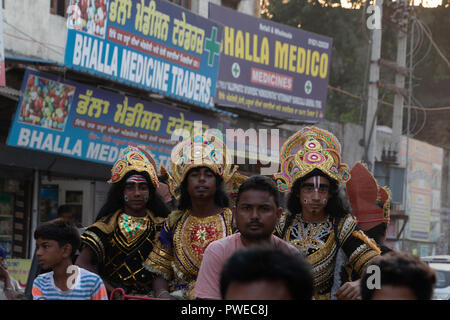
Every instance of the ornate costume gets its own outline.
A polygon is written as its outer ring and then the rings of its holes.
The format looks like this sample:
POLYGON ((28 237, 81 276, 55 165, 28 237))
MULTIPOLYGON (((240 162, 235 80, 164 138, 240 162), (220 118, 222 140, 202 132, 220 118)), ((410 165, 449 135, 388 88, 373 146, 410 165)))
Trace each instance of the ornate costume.
POLYGON ((96 255, 98 263, 98 271, 101 276, 115 287, 121 287, 129 293, 144 294, 148 294, 152 288, 153 275, 142 267, 143 258, 147 257, 153 248, 154 241, 159 234, 164 220, 163 218, 156 217, 149 211, 147 211, 147 216, 142 218, 127 216, 121 209, 112 216, 103 218, 92 225, 83 233, 82 238, 83 244, 89 246, 96 255))
POLYGON ((388 223, 390 222, 390 198, 391 200, 390 190, 386 187, 379 187, 377 181, 366 167, 361 162, 357 162, 351 170, 352 177, 346 185, 346 190, 348 198, 352 207, 352 211, 360 228, 365 231, 369 230, 383 222, 388 223))
POLYGON ((145 263, 147 269, 160 275, 170 282, 170 292, 177 291, 178 296, 182 298, 192 298, 191 293, 195 286, 195 282, 206 247, 212 242, 232 234, 232 213, 230 209, 224 208, 222 212, 218 214, 204 218, 195 217, 190 214, 189 210, 172 212, 162 228, 160 238, 145 263))
MULTIPOLYGON (((148 294, 152 289, 152 283, 154 275, 143 268, 142 263, 152 250, 155 240, 159 235, 164 219, 156 216, 150 210, 146 210, 146 217, 136 217, 128 215, 121 209, 108 216, 102 218, 87 228, 81 237, 83 246, 88 246, 96 255, 99 275, 115 287, 120 287, 132 294, 148 294)), ((112 176, 108 183, 116 183, 122 180, 126 173, 132 171, 147 172, 155 188, 159 185, 154 167, 142 151, 134 147, 129 147, 124 150, 123 156, 115 164, 112 169, 112 176)))
MULTIPOLYGON (((333 287, 338 281, 335 270, 341 270, 341 265, 348 262, 356 272, 361 273, 369 261, 380 253, 375 243, 369 239, 364 234, 357 226, 353 217, 349 214, 339 219, 333 216, 328 212, 328 217, 322 222, 309 222, 302 219, 301 213, 293 212, 288 220, 287 214, 283 215, 274 233, 297 247, 307 258, 312 266, 316 299, 330 299, 333 287), (341 250, 345 255, 344 260, 336 262, 338 257, 341 250)), ((341 163, 341 145, 334 135, 325 130, 314 127, 306 127, 289 138, 282 147, 280 157, 281 171, 273 176, 280 192, 289 192, 296 180, 303 177, 315 169, 318 169, 339 183, 345 183, 351 178, 347 164, 341 163), (290 152, 299 144, 300 150, 294 154, 290 152)))
MULTIPOLYGON (((159 240, 143 265, 150 271, 159 275, 169 281, 169 288, 173 296, 184 299, 193 299, 192 293, 205 249, 212 242, 232 234, 232 213, 230 209, 224 207, 221 213, 202 218, 191 216, 190 208, 184 211, 173 211, 166 220, 160 234, 159 240)), ((205 136, 196 136, 190 140, 186 140, 175 146, 172 155, 171 169, 172 173, 169 177, 169 185, 173 194, 179 196, 178 188, 186 177, 189 170, 196 167, 207 167, 216 174, 222 177, 226 184, 237 170, 235 166, 232 170, 230 165, 231 159, 225 146, 220 139, 213 137, 208 140, 205 136)))
MULTIPOLYGON (((355 217, 358 227, 366 232, 373 232, 374 228, 383 223, 389 224, 390 220, 390 211, 391 193, 388 187, 379 187, 377 181, 363 163, 357 162, 351 170, 352 177, 346 185, 346 192, 352 208, 352 212, 355 217)), ((379 246, 383 254, 392 250, 381 243, 380 242, 379 246)))

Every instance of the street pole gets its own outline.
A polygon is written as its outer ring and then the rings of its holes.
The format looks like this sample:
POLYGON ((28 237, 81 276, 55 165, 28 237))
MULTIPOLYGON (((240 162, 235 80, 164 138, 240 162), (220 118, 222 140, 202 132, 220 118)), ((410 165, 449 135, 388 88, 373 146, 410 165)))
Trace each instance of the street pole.
POLYGON ((380 14, 379 17, 379 28, 372 29, 371 40, 371 53, 368 92, 368 99, 366 116, 365 127, 365 139, 364 143, 365 149, 365 156, 364 154, 365 161, 370 171, 374 171, 376 143, 376 122, 377 124, 376 114, 378 103, 378 85, 380 69, 379 62, 381 56, 382 20, 382 14, 383 0, 376 0, 376 5, 379 9, 380 14))
MULTIPOLYGON (((410 129, 411 113, 412 91, 413 62, 413 57, 414 35, 414 22, 411 23, 410 38, 410 46, 409 67, 408 100, 407 118, 406 141, 405 169, 404 182, 404 206, 405 214, 409 216, 410 208, 409 202, 410 194, 408 188, 409 158, 409 141, 410 129)), ((406 234, 409 231, 405 228, 403 235, 402 242, 402 250, 405 250, 405 244, 406 234)))
POLYGON ((34 172, 33 186, 32 205, 31 219, 30 230, 30 245, 29 258, 32 259, 35 251, 36 246, 36 242, 34 238, 34 232, 38 226, 40 217, 39 216, 39 209, 40 187, 40 174, 38 169, 35 169, 34 172))
MULTIPOLYGON (((392 149, 396 151, 396 154, 400 155, 400 149, 402 136, 403 124, 403 119, 404 97, 400 92, 396 91, 394 98, 393 116, 392 133, 392 149)), ((404 16, 402 11, 401 16, 402 21, 399 21, 399 27, 397 35, 397 52, 396 65, 404 69, 406 65, 407 37, 407 32, 402 28, 406 25, 405 29, 407 30, 407 24, 403 21, 408 18, 404 16)), ((400 72, 396 72, 395 79, 395 88, 404 89, 405 83, 405 75, 400 72)), ((403 8, 406 12, 408 5, 408 0, 399 0, 402 2, 400 8, 403 8)))

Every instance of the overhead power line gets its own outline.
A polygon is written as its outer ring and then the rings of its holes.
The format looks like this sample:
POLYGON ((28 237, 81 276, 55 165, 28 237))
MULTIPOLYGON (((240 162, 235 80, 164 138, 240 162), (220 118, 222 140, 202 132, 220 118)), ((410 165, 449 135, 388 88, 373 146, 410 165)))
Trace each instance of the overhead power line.
POLYGON ((423 25, 421 21, 419 20, 418 19, 418 24, 425 34, 429 39, 432 44, 433 45, 437 52, 446 63, 449 68, 450 68, 450 63, 448 59, 445 56, 437 45, 434 41, 431 34, 429 32, 423 25))
MULTIPOLYGON (((328 85, 328 89, 329 88, 334 91, 344 94, 356 99, 362 100, 361 96, 352 93, 345 90, 328 85)), ((416 106, 411 106, 412 109, 415 109, 425 111, 435 111, 450 110, 450 106, 440 107, 431 108, 427 108, 416 106)), ((393 107, 393 104, 388 102, 382 101, 382 104, 385 105, 393 107)), ((409 107, 405 105, 404 108, 405 108, 409 107)))

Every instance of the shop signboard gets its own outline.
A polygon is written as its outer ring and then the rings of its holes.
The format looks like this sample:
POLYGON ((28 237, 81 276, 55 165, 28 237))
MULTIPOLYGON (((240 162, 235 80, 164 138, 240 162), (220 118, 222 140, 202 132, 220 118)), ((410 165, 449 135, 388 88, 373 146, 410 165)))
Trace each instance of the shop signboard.
POLYGON ((19 284, 21 288, 25 289, 27 283, 29 271, 30 271, 32 260, 30 259, 8 259, 8 271, 11 277, 16 280, 19 284))
POLYGON ((122 149, 130 145, 143 147, 154 158, 157 166, 161 164, 168 166, 172 148, 178 141, 170 139, 176 129, 185 129, 192 134, 197 130, 205 130, 219 127, 218 120, 202 114, 177 110, 165 105, 117 94, 104 90, 61 79, 51 75, 28 69, 25 74, 21 90, 23 94, 19 101, 7 141, 7 145, 58 154, 64 156, 106 164, 113 164, 119 157, 122 149))
POLYGON ((82 1, 72 0, 68 9, 68 34, 64 60, 67 67, 154 92, 185 102, 206 107, 213 107, 220 55, 220 45, 223 33, 223 27, 217 23, 195 14, 190 11, 166 1, 158 0, 122 0, 82 1))
POLYGON ((441 181, 443 161, 443 149, 429 144, 425 142, 413 139, 406 140, 406 136, 402 139, 401 161, 400 165, 406 166, 406 150, 408 150, 408 177, 407 186, 408 198, 406 211, 409 217, 407 237, 409 240, 422 241, 436 241, 438 237, 433 234, 433 225, 435 222, 434 216, 439 215, 441 209, 440 204, 441 181))
POLYGON ((324 117, 331 59, 332 39, 321 35, 240 13, 234 10, 209 3, 209 18, 224 25, 224 32, 216 96, 215 100, 217 105, 221 105, 285 119, 296 119, 311 122, 317 122, 324 117))

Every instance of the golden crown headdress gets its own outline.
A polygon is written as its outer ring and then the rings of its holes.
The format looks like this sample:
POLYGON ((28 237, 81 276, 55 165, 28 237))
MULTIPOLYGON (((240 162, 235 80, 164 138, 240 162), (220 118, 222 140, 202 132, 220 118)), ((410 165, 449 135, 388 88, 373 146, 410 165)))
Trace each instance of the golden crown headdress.
POLYGON ((302 129, 293 135, 283 144, 280 154, 280 158, 281 172, 274 174, 274 179, 280 192, 288 192, 296 180, 306 175, 315 169, 318 169, 340 183, 346 183, 350 178, 349 168, 345 163, 341 163, 341 147, 339 142, 333 134, 323 129, 311 126, 309 126, 302 129), (297 144, 301 149, 294 154, 290 153, 297 144))
POLYGON ((249 177, 238 172, 237 171, 229 181, 230 189, 230 197, 232 201, 233 207, 236 203, 237 197, 239 190, 239 188, 243 182, 249 177))
POLYGON ((215 136, 208 137, 204 134, 195 136, 189 139, 186 139, 175 146, 172 152, 171 159, 171 173, 169 176, 169 186, 172 192, 176 197, 180 196, 176 193, 175 189, 180 186, 186 175, 190 169, 198 167, 206 167, 224 179, 224 183, 227 183, 237 170, 238 166, 232 166, 232 160, 231 156, 222 140, 215 136))
POLYGON ((121 181, 126 174, 131 171, 144 172, 148 173, 152 183, 157 189, 159 185, 158 179, 154 165, 154 161, 151 156, 143 152, 140 148, 129 146, 124 149, 120 158, 116 162, 111 170, 112 174, 111 179, 107 182, 111 184, 121 181))

